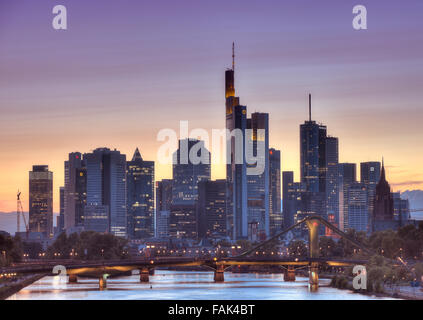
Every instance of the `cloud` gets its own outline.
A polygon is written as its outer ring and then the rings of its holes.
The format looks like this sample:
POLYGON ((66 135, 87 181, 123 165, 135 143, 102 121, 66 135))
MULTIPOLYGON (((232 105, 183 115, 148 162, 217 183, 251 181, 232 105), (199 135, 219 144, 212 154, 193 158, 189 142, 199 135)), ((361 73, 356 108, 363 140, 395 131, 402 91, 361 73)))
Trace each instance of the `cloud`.
POLYGON ((423 180, 412 180, 408 181, 405 181, 397 183, 391 183, 392 186, 400 187, 401 186, 419 185, 423 184, 423 180))

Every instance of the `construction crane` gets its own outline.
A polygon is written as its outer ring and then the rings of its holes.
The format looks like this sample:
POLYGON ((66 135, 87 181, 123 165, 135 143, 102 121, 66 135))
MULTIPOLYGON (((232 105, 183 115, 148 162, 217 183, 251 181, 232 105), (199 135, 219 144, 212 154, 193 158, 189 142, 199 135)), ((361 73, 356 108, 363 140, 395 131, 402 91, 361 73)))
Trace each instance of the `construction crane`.
POLYGON ((17 198, 17 231, 19 234, 20 230, 20 218, 22 215, 26 231, 26 235, 28 236, 29 230, 28 224, 27 224, 25 215, 23 209, 22 203, 20 199, 21 193, 18 189, 17 198))

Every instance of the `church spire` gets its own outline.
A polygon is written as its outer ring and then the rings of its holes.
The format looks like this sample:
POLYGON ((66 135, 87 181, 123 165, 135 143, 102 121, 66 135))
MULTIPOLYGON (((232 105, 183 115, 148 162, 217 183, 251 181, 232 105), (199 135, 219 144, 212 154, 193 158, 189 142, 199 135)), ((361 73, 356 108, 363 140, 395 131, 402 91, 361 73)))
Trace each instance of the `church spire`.
POLYGON ((382 165, 381 174, 380 181, 386 181, 386 178, 384 164, 384 159, 382 156, 382 165))

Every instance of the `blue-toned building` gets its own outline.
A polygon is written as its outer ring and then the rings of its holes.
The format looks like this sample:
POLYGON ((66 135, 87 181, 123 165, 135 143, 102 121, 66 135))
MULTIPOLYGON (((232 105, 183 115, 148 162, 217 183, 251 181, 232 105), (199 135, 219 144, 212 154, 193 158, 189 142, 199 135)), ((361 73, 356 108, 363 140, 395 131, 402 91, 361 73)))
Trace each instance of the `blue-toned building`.
POLYGON ((140 153, 138 147, 134 153, 132 160, 127 162, 127 173, 126 177, 127 185, 127 207, 128 237, 132 239, 142 239, 154 237, 154 204, 155 168, 154 161, 144 161, 140 153))

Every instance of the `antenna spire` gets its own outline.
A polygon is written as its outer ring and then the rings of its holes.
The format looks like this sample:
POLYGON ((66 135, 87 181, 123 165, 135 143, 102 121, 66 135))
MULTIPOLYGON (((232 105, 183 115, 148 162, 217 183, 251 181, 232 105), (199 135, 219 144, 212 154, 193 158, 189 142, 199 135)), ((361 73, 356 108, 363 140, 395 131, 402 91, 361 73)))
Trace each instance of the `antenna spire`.
POLYGON ((309 120, 311 123, 311 94, 309 94, 309 120))
POLYGON ((234 72, 235 68, 235 50, 234 41, 232 44, 232 69, 234 72))

